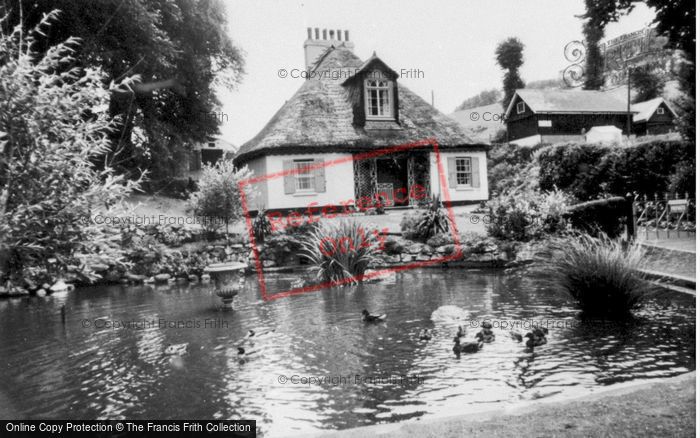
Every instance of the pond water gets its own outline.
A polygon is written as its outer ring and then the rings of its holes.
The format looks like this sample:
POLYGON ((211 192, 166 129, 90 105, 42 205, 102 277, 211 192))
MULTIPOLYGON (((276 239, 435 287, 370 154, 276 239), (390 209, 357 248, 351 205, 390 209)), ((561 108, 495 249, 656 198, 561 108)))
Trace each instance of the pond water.
MULTIPOLYGON (((0 301, 0 413, 18 418, 142 419, 225 418, 256 419, 264 437, 300 433, 312 430, 345 428, 431 416, 453 415, 541 398, 576 395, 618 382, 677 375, 695 368, 695 297, 667 292, 645 306, 633 324, 582 323, 568 298, 552 294, 525 273, 427 269, 401 273, 391 282, 317 292, 265 302, 260 300, 255 278, 250 277, 230 313, 216 310, 219 301, 208 285, 156 287, 106 287, 82 289, 65 295, 0 301), (467 339, 473 337, 482 318, 524 323, 550 320, 548 343, 532 352, 511 339, 506 328, 495 326, 496 341, 475 354, 455 357, 451 348, 457 324, 431 321, 431 313, 443 305, 458 305, 469 312, 467 339), (367 326, 359 318, 363 308, 389 314, 385 323, 367 326), (168 344, 189 343, 185 355, 165 355, 168 344), (250 328, 257 332, 244 346, 246 353, 241 360, 236 347, 250 328), (432 340, 419 340, 423 328, 432 329, 432 340), (302 384, 306 377, 326 378, 319 384, 302 384), (61 321, 61 306, 65 307, 65 324, 61 321)), ((268 278, 269 292, 288 290, 295 274, 282 274, 268 278)))

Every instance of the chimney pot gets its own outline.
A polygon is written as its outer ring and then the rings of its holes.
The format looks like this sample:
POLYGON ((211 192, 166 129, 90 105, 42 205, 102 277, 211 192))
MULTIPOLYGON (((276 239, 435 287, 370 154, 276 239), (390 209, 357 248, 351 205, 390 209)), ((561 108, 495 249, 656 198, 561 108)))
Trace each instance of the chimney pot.
POLYGON ((319 28, 315 28, 315 39, 318 40, 319 38, 319 28))
POLYGON ((323 29, 323 40, 327 40, 328 39, 327 36, 327 29, 323 29))
POLYGON ((307 28, 307 37, 308 39, 312 39, 312 30, 309 26, 309 28, 307 28))
POLYGON ((342 41, 342 32, 339 28, 339 30, 337 30, 337 40, 342 41))
POLYGON ((345 41, 349 41, 349 30, 345 30, 345 41))
POLYGON ((334 30, 330 30, 329 33, 329 39, 331 40, 335 39, 335 32, 334 30))

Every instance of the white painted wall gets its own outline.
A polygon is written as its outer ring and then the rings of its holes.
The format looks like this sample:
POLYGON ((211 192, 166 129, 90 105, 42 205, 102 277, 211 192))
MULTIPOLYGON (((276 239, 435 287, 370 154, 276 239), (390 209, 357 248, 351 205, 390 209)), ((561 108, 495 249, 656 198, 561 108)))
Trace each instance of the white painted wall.
POLYGON ((330 154, 305 154, 283 155, 271 155, 265 157, 266 163, 265 168, 268 175, 283 171, 283 161, 298 159, 317 159, 322 158, 327 161, 349 158, 341 163, 328 165, 325 169, 326 187, 325 192, 308 194, 284 194, 284 178, 280 176, 268 179, 267 184, 267 197, 266 208, 272 209, 308 207, 312 202, 316 202, 318 206, 331 205, 337 205, 348 200, 354 200, 354 184, 352 154, 328 153, 330 154))
MULTIPOLYGON (((249 186, 253 188, 253 194, 247 198, 248 200, 248 208, 250 211, 269 208, 268 193, 268 185, 266 180, 265 182, 255 183, 249 186)), ((266 164, 266 157, 258 157, 246 163, 248 169, 252 171, 254 176, 267 175, 266 164)))
MULTIPOLYGON (((485 151, 466 151, 460 152, 440 151, 440 157, 443 171, 445 172, 445 185, 449 191, 449 197, 452 202, 459 201, 478 201, 487 200, 489 191, 488 187, 487 168, 487 159, 485 151), (478 158, 479 166, 479 171, 480 187, 476 188, 449 188, 449 179, 447 173, 449 171, 447 157, 474 157, 478 158)), ((431 191, 434 194, 440 194, 443 201, 446 199, 444 195, 442 185, 438 174, 437 157, 435 153, 431 151, 430 158, 431 179, 430 177, 431 191)))
POLYGON ((512 144, 520 146, 532 146, 540 144, 542 141, 542 136, 538 134, 536 135, 535 135, 514 140, 509 141, 510 144, 512 144))

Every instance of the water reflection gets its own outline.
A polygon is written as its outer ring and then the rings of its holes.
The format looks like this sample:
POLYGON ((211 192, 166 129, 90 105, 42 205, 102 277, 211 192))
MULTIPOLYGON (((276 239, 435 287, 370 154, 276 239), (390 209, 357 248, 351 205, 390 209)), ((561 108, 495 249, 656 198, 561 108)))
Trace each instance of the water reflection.
MULTIPOLYGON (((633 324, 582 323, 567 297, 555 296, 531 278, 519 272, 509 273, 429 269, 399 274, 393 282, 357 286, 262 302, 252 277, 234 302, 234 312, 217 312, 219 301, 208 286, 86 288, 64 296, 0 301, 0 355, 3 359, 0 398, 9 400, 17 416, 31 418, 256 418, 264 435, 278 435, 315 429, 344 428, 432 415, 450 415, 532 399, 590 391, 599 386, 641 378, 670 376, 694 369, 695 353, 694 298, 668 293, 644 307, 633 324), (456 325, 431 322, 431 312, 447 303, 465 308, 473 319, 517 320, 550 318, 563 324, 550 332, 548 345, 529 351, 510 339, 507 329, 495 327, 496 341, 478 353, 457 358, 451 352, 456 325), (360 321, 360 311, 365 308, 390 315, 385 323, 368 326, 360 321), (320 379, 322 384, 281 383, 279 376, 320 379), (187 354, 164 355, 167 345, 187 343, 187 354), (241 358, 236 349, 250 328, 257 334, 245 342, 246 355, 241 358), (419 340, 419 334, 424 327, 432 330, 432 340, 419 340), (60 306, 66 306, 66 324, 61 323, 60 306)), ((288 274, 269 279, 270 294, 287 289, 295 277, 288 274)), ((477 330, 469 327, 467 337, 472 338, 477 330)))

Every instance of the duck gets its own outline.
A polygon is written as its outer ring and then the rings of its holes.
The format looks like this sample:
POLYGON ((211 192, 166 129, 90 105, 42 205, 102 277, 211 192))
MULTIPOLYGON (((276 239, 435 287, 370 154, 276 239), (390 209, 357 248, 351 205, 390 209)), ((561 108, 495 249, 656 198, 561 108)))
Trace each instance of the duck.
POLYGON ((419 340, 427 341, 432 339, 432 335, 430 333, 427 329, 422 329, 419 334, 419 340))
POLYGON ((182 355, 186 353, 187 351, 188 343, 183 343, 179 344, 171 344, 167 346, 165 350, 165 354, 170 355, 182 355))
POLYGON ((479 351, 483 346, 483 342, 480 341, 474 342, 461 343, 460 338, 456 336, 453 340, 454 342, 453 351, 458 357, 462 353, 475 353, 479 351))
POLYGON ((535 336, 532 332, 528 332, 525 336, 528 340, 526 342, 526 347, 530 348, 534 348, 534 347, 543 345, 547 343, 546 337, 539 337, 535 336))
POLYGON ((495 341, 495 335, 491 330, 487 329, 482 329, 481 331, 477 333, 475 337, 484 343, 491 343, 495 341))
POLYGON ((256 331, 248 329, 250 330, 248 330, 248 336, 246 337, 250 337, 248 338, 255 336, 255 332, 256 331))
POLYGON ((387 315, 385 314, 378 315, 376 314, 370 314, 365 308, 362 312, 362 320, 365 322, 371 323, 375 323, 380 322, 385 320, 387 315))
POLYGON ((463 337, 467 334, 466 333, 461 325, 459 327, 458 325, 457 337, 463 337))
POLYGON ((511 338, 517 342, 522 342, 523 340, 523 334, 515 330, 511 330, 510 333, 511 338))

